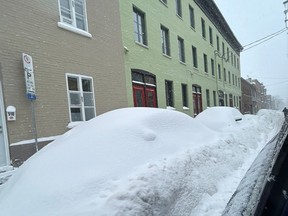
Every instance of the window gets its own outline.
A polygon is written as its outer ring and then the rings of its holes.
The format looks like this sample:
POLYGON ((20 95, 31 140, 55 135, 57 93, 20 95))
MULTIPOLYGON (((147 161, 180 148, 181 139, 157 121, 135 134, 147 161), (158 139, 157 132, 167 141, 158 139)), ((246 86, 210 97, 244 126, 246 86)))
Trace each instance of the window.
POLYGON ((225 45, 223 41, 222 44, 222 56, 225 57, 225 45))
POLYGON ((194 112, 194 116, 198 115, 201 111, 202 113, 202 100, 201 87, 197 85, 192 85, 193 99, 194 112))
POLYGON ((213 91, 213 100, 214 106, 217 106, 216 99, 216 91, 213 91))
POLYGON ((219 36, 217 34, 216 39, 217 47, 217 51, 220 52, 220 47, 219 40, 219 36))
POLYGON ((228 79, 230 85, 231 83, 231 74, 229 70, 228 72, 228 79))
POLYGON ((202 36, 205 40, 206 38, 206 26, 205 21, 202 17, 201 19, 202 32, 202 36))
POLYGON ((234 76, 234 74, 232 74, 232 84, 235 85, 234 76))
POLYGON ((181 62, 185 62, 185 50, 184 43, 184 39, 182 39, 182 38, 178 36, 178 43, 179 55, 179 59, 181 62))
POLYGON ((208 69, 207 56, 206 54, 203 54, 204 64, 204 72, 208 73, 208 69))
POLYGON ((169 34, 169 30, 165 27, 161 25, 161 37, 162 49, 162 53, 166 55, 170 56, 170 45, 169 34))
POLYGON ((221 67, 219 63, 218 66, 218 78, 221 79, 221 67))
POLYGON ((227 48, 227 59, 228 63, 230 59, 229 57, 229 53, 230 53, 228 46, 227 48))
POLYGON ((233 52, 231 50, 231 63, 233 67, 233 52))
POLYGON ((233 107, 233 95, 231 94, 229 94, 229 106, 232 107, 233 107))
POLYGON ((239 58, 237 58, 237 69, 240 69, 239 58))
POLYGON ((69 106, 69 110, 70 120, 71 122, 80 121, 86 121, 95 117, 96 112, 95 111, 94 93, 93 86, 93 82, 92 77, 83 76, 79 75, 66 74, 67 87, 69 106))
POLYGON ((173 91, 173 82, 171 81, 166 80, 165 82, 166 98, 166 105, 172 107, 174 107, 174 98, 173 94, 174 96, 173 91))
POLYGON ((165 4, 167 4, 167 0, 159 0, 165 4))
POLYGON ((135 41, 136 41, 144 45, 147 45, 147 39, 146 28, 145 17, 145 13, 144 13, 135 7, 133 7, 134 25, 134 31, 135 41))
POLYGON ((210 93, 209 89, 206 89, 206 97, 207 107, 210 107, 210 93))
POLYGON ((182 97, 183 107, 188 107, 188 98, 187 89, 187 85, 186 84, 182 84, 182 97))
POLYGON ((197 48, 193 46, 192 47, 192 56, 193 60, 192 58, 193 62, 193 66, 194 68, 198 68, 197 55, 197 48))
POLYGON ((211 59, 211 70, 212 76, 215 76, 215 70, 214 61, 215 60, 211 59))
POLYGON ((211 45, 213 45, 213 32, 211 27, 209 27, 209 40, 211 45))
POLYGON ((175 0, 176 4, 176 14, 180 17, 182 17, 182 11, 181 0, 175 0))
POLYGON ((193 7, 189 5, 189 9, 190 19, 190 25, 194 30, 195 28, 195 21, 194 8, 193 7))
POLYGON ((88 30, 87 25, 86 6, 85 0, 60 0, 58 1, 59 5, 60 19, 60 23, 58 23, 59 26, 64 28, 68 26, 87 32, 88 30))
POLYGON ((224 75, 224 81, 227 82, 227 80, 226 69, 224 67, 223 71, 224 75))

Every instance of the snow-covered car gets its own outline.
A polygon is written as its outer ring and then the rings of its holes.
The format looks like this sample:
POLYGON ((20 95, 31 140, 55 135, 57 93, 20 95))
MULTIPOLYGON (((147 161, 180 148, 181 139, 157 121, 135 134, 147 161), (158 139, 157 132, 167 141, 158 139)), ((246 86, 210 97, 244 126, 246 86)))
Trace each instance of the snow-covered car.
MULTIPOLYGON (((277 124, 281 124, 281 116, 277 113, 273 113, 267 116, 249 116, 237 124, 234 129, 227 122, 223 123, 233 131, 229 134, 224 134, 205 126, 205 121, 200 121, 180 112, 171 110, 150 108, 126 108, 109 112, 77 126, 72 129, 41 150, 22 165, 6 183, 0 187, 0 202, 1 216, 28 216, 101 216, 164 215, 185 216, 209 214, 219 215, 228 201, 253 160, 266 142, 277 131, 277 124), (257 144, 247 141, 249 134, 260 140, 257 144), (271 120, 270 124, 274 126, 273 131, 262 123, 268 119, 271 120), (268 137, 265 140, 263 134, 268 137)), ((229 115, 230 109, 222 109, 222 113, 229 115)))

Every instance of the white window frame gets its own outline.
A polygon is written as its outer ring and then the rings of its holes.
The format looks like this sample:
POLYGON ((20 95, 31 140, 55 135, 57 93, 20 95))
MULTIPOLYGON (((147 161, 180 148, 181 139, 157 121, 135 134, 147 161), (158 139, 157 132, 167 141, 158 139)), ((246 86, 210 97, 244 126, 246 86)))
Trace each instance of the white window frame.
MULTIPOLYGON (((91 38, 92 36, 88 31, 87 11, 86 8, 86 0, 68 0, 69 2, 70 7, 71 5, 70 14, 71 18, 66 17, 61 14, 61 3, 59 2, 62 0, 58 0, 58 4, 60 21, 57 23, 58 27, 62 28, 69 31, 91 38), (83 20, 85 28, 84 29, 77 28, 76 18, 75 3, 77 1, 82 1, 83 3, 83 10, 84 15, 83 20)), ((68 11, 65 12, 69 13, 69 9, 66 9, 68 11)), ((62 8, 64 11, 65 9, 65 8, 62 8)))
POLYGON ((91 81, 91 90, 93 101, 93 105, 91 106, 89 106, 90 108, 94 108, 94 117, 96 117, 96 110, 95 101, 94 86, 93 77, 83 75, 68 73, 66 73, 66 80, 67 96, 68 100, 69 114, 70 122, 76 122, 78 121, 73 121, 72 118, 71 108, 80 108, 82 112, 81 118, 82 116, 82 121, 86 121, 85 111, 85 107, 87 108, 88 106, 86 106, 84 104, 84 99, 82 85, 82 79, 90 79, 91 81), (71 105, 70 94, 70 93, 74 93, 72 92, 79 93, 80 93, 81 103, 79 106, 71 105), (69 90, 69 86, 68 79, 69 77, 76 78, 77 78, 78 82, 78 86, 79 90, 77 91, 69 90))

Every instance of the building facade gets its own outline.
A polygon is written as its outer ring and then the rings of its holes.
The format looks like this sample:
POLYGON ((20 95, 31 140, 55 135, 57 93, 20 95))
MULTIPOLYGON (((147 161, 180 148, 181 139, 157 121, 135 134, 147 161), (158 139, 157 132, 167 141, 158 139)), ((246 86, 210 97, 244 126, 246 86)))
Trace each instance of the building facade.
POLYGON ((143 107, 154 107, 176 109, 193 117, 209 106, 228 106, 240 108, 241 104, 240 58, 241 46, 214 2, 210 0, 136 0, 114 1, 56 0, 54 1, 25 1, 17 3, 6 1, 1 4, 0 35, 0 100, 2 135, 0 132, 0 167, 9 164, 10 159, 25 159, 35 152, 37 141, 40 148, 68 130, 74 123, 88 120, 107 111, 128 106, 143 107))
POLYGON ((101 0, 93 1, 73 0, 56 1, 25 1, 19 2, 5 1, 1 3, 0 11, 1 15, 0 24, 0 100, 2 136, 0 146, 0 166, 4 166, 9 163, 9 156, 7 148, 9 142, 12 160, 21 157, 20 155, 34 153, 34 140, 36 132, 39 144, 53 140, 55 136, 59 135, 67 131, 69 123, 88 120, 99 114, 115 109, 127 106, 127 102, 122 41, 121 36, 119 6, 117 1, 109 1, 101 0), (25 80, 23 62, 29 63, 28 76, 30 81, 32 71, 34 75, 34 88, 27 99, 26 88, 27 79, 25 80), (34 108, 36 127, 35 131, 33 125, 33 115, 30 107, 34 108), (8 117, 6 110, 13 114, 13 109, 16 118, 8 117))
POLYGON ((207 107, 214 106, 223 106, 240 107, 241 93, 240 54, 242 47, 236 38, 213 0, 159 0, 153 1, 127 0, 119 1, 123 44, 125 51, 125 65, 128 101, 129 106, 141 106, 167 108, 175 109, 194 116, 207 107))

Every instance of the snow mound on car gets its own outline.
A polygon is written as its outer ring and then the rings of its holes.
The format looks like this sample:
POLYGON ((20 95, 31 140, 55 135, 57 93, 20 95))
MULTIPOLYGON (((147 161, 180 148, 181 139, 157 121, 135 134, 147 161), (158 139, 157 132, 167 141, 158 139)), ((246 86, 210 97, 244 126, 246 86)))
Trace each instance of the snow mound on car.
POLYGON ((142 168, 150 163, 161 160, 176 154, 200 147, 202 143, 207 143, 216 137, 212 131, 185 114, 175 111, 150 108, 126 108, 109 112, 77 126, 58 138, 25 162, 7 183, 0 193, 0 207, 2 215, 16 216, 20 214, 32 216, 57 215, 90 215, 99 213, 101 208, 121 185, 125 185, 132 173, 141 172, 142 168), (14 207, 17 202, 17 208, 14 207))
POLYGON ((243 117, 243 115, 236 108, 226 107, 210 107, 212 108, 208 108, 196 116, 195 119, 198 122, 200 122, 209 128, 216 131, 222 131, 228 128, 229 127, 237 125, 237 121, 241 121, 243 117))

